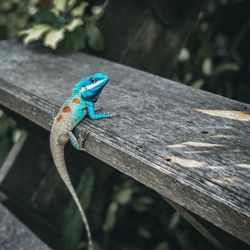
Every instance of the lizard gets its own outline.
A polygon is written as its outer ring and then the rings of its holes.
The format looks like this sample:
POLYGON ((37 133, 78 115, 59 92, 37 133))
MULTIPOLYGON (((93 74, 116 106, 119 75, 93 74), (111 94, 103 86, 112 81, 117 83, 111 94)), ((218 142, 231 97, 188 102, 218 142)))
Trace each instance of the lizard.
POLYGON ((85 214, 78 197, 72 184, 66 167, 64 155, 64 146, 70 141, 73 146, 78 150, 84 150, 83 144, 88 134, 87 132, 80 134, 78 140, 75 136, 72 131, 76 125, 82 121, 87 115, 92 119, 96 120, 97 119, 112 117, 116 115, 116 113, 97 113, 94 105, 103 89, 110 79, 106 74, 101 73, 97 73, 80 80, 73 89, 71 96, 67 99, 59 110, 55 117, 54 117, 50 134, 50 147, 55 166, 64 183, 68 189, 77 206, 86 229, 88 242, 88 250, 93 249, 93 244, 89 225, 85 214))

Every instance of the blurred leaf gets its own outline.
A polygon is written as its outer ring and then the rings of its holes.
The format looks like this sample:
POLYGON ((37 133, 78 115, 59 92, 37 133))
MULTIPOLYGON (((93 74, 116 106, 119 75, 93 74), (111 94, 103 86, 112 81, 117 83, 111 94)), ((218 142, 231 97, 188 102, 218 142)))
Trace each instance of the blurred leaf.
POLYGON ((87 39, 88 45, 93 49, 97 51, 99 51, 103 50, 105 45, 103 36, 102 35, 100 31, 94 24, 89 24, 91 25, 87 25, 85 28, 87 39))
POLYGON ((0 118, 0 136, 3 136, 8 133, 9 130, 15 130, 13 129, 17 126, 15 126, 15 122, 11 119, 4 115, 3 114, 0 118))
POLYGON ((171 249, 168 243, 169 242, 164 241, 166 242, 162 242, 155 247, 154 250, 170 250, 171 249))
POLYGON ((137 201, 135 202, 145 205, 149 205, 153 204, 153 200, 152 197, 146 196, 141 196, 135 200, 137 201))
POLYGON ((204 74, 205 75, 210 76, 212 74, 213 70, 213 63, 211 58, 205 58, 205 60, 203 62, 202 67, 202 71, 204 74))
POLYGON ((71 8, 74 6, 77 1, 78 0, 68 0, 68 7, 71 8))
POLYGON ((27 35, 24 39, 24 44, 27 45, 32 42, 38 40, 42 37, 44 33, 50 29, 52 28, 48 25, 42 24, 35 24, 31 29, 22 31, 18 34, 20 35, 24 35, 27 34, 27 35))
POLYGON ((69 23, 69 24, 65 26, 66 30, 71 31, 75 30, 77 27, 83 25, 83 23, 82 19, 78 18, 74 19, 69 23))
POLYGON ((117 214, 118 208, 118 204, 115 202, 111 202, 108 208, 105 221, 103 226, 103 230, 106 231, 110 231, 113 227, 116 221, 117 214))
POLYGON ((201 89, 205 83, 206 82, 202 79, 200 79, 196 81, 192 83, 191 82, 191 86, 196 89, 201 89))
POLYGON ((193 74, 191 72, 187 72, 184 76, 184 83, 186 83, 190 82, 193 77, 193 74))
POLYGON ((132 205, 134 210, 138 211, 139 212, 144 212, 148 211, 148 206, 146 206, 146 205, 141 203, 133 202, 132 205))
POLYGON ((0 9, 4 11, 8 11, 13 7, 14 3, 15 2, 9 1, 4 1, 2 4, 1 2, 0 9))
POLYGON ((65 10, 66 6, 66 4, 67 0, 53 0, 53 5, 54 3, 55 8, 62 12, 65 10))
POLYGON ((60 20, 56 14, 51 11, 43 10, 39 10, 41 11, 36 12, 33 16, 35 22, 38 23, 43 23, 50 24, 54 26, 58 26, 58 27, 63 24, 61 22, 60 20))
POLYGON ((88 4, 87 2, 83 2, 77 6, 73 9, 72 10, 71 12, 72 16, 79 17, 77 16, 82 16, 84 14, 85 10, 85 9, 88 5, 88 4))
POLYGON ((57 18, 60 18, 60 11, 58 9, 54 8, 53 7, 50 11, 54 14, 55 14, 57 18))
POLYGON ((172 217, 170 221, 168 226, 168 230, 171 231, 175 230, 176 226, 179 224, 180 220, 180 218, 181 218, 179 213, 175 212, 172 217))
POLYGON ((58 30, 54 29, 50 30, 46 35, 44 41, 44 45, 53 49, 56 49, 59 42, 64 38, 64 34, 65 30, 63 29, 58 30))
POLYGON ((13 137, 13 139, 12 139, 15 144, 20 138, 22 134, 22 131, 18 129, 17 128, 14 132, 13 137))
POLYGON ((102 13, 103 11, 103 5, 95 5, 97 6, 93 6, 91 9, 91 10, 94 15, 98 15, 102 13))
POLYGON ((104 12, 100 12, 100 13, 96 15, 86 16, 85 19, 88 23, 95 23, 102 17, 103 13, 104 12))
POLYGON ((189 59, 190 57, 190 53, 188 49, 187 48, 183 48, 180 53, 178 59, 180 61, 185 61, 189 59))
POLYGON ((86 37, 84 29, 80 26, 73 31, 68 33, 67 31, 65 37, 65 38, 60 44, 64 50, 78 50, 85 47, 85 43, 86 37))
POLYGON ((32 31, 32 29, 25 29, 27 30, 23 30, 18 33, 19 36, 26 35, 30 34, 32 31))
POLYGON ((183 231, 181 231, 177 229, 174 232, 175 235, 177 240, 181 247, 181 249, 186 250, 192 250, 195 248, 191 247, 192 242, 191 244, 191 241, 188 240, 183 231))
POLYGON ((233 63, 227 62, 229 63, 225 63, 218 65, 214 71, 214 74, 217 75, 218 75, 225 72, 230 71, 238 71, 239 69, 239 65, 235 64, 237 63, 233 63))
POLYGON ((150 205, 154 204, 153 203, 153 199, 151 197, 145 196, 140 196, 134 199, 133 200, 131 206, 132 204, 133 209, 139 212, 145 212, 149 210, 150 210, 150 205))
POLYGON ((116 194, 115 199, 116 200, 118 204, 123 205, 127 204, 131 199, 132 198, 133 190, 129 187, 125 189, 122 189, 116 194))

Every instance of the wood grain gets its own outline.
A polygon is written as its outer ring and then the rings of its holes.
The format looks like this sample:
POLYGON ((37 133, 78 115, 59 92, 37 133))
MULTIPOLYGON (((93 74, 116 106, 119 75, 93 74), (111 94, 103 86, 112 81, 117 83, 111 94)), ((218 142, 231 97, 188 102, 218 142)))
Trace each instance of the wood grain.
POLYGON ((58 108, 71 92, 72 86, 81 78, 97 71, 105 72, 110 75, 111 80, 99 100, 99 105, 111 112, 119 112, 120 117, 93 121, 87 118, 76 128, 76 134, 87 129, 91 133, 85 144, 86 151, 92 155, 158 192, 162 195, 182 206, 242 240, 250 244, 250 136, 250 106, 242 103, 202 91, 198 91, 178 83, 121 65, 83 54, 63 55, 52 55, 45 53, 28 50, 13 42, 0 42, 0 104, 18 113, 42 127, 49 130, 53 110, 58 108))

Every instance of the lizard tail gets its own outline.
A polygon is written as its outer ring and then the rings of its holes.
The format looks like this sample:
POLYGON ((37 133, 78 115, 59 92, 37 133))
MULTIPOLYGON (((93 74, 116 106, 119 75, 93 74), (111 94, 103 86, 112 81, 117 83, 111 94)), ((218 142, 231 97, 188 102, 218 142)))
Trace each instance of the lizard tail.
POLYGON ((86 229, 88 241, 88 250, 94 250, 93 245, 90 229, 85 213, 78 198, 74 188, 72 184, 66 167, 64 155, 64 146, 58 146, 57 148, 51 147, 51 149, 54 161, 55 164, 58 172, 65 184, 72 196, 78 208, 81 215, 81 217, 86 229))

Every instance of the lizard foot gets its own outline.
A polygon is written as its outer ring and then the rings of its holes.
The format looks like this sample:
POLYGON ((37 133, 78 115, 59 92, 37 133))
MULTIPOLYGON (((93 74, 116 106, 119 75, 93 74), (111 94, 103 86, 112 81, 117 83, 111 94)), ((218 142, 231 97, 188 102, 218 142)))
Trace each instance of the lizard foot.
POLYGON ((79 134, 79 136, 78 140, 81 150, 84 150, 84 143, 89 133, 90 132, 85 131, 84 132, 79 134))
POLYGON ((108 113, 109 117, 108 115, 108 118, 116 117, 114 116, 119 116, 119 113, 115 112, 111 113, 108 113))

